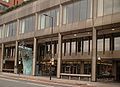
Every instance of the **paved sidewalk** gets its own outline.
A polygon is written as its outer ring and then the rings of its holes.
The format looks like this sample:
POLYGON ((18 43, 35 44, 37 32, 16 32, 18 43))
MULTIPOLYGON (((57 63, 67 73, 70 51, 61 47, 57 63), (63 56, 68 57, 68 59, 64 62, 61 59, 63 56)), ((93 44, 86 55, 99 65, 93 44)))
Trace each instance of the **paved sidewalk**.
POLYGON ((0 73, 0 77, 5 78, 15 79, 24 80, 32 81, 37 82, 50 83, 54 84, 52 83, 56 84, 54 83, 66 84, 77 85, 77 87, 120 87, 120 83, 106 82, 96 82, 84 81, 74 80, 62 79, 52 78, 52 80, 49 80, 49 77, 45 77, 35 76, 29 76, 16 74, 6 73, 0 73))

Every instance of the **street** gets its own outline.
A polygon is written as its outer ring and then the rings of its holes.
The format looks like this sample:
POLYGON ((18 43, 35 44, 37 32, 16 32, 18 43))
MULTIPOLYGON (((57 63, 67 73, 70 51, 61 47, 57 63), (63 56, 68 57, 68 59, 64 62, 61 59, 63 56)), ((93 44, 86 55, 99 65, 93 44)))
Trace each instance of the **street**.
POLYGON ((45 83, 40 82, 42 83, 37 83, 28 81, 16 80, 8 79, 4 78, 0 78, 0 87, 74 87, 72 85, 62 84, 57 84, 59 83, 53 84, 48 85, 50 84, 48 83, 49 84, 45 83))

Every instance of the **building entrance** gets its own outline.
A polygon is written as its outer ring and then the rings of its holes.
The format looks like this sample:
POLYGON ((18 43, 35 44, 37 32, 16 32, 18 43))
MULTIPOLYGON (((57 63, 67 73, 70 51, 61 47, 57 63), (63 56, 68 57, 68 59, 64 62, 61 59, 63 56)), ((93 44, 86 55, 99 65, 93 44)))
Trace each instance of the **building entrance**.
POLYGON ((116 78, 118 80, 116 81, 120 81, 120 61, 118 61, 117 64, 117 73, 116 71, 117 76, 116 78))

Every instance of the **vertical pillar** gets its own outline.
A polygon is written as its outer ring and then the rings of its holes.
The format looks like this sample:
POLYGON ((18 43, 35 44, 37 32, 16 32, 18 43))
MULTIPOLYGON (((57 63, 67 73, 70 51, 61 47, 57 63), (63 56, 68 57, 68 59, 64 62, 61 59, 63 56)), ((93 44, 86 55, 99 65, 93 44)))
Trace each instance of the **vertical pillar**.
POLYGON ((81 61, 80 72, 80 74, 84 74, 84 61, 81 61))
POLYGON ((57 78, 60 78, 61 68, 61 64, 62 52, 62 37, 60 33, 59 32, 58 45, 58 54, 57 67, 57 78))
POLYGON ((3 68, 3 64, 4 52, 4 44, 2 42, 2 46, 1 57, 1 65, 0 70, 2 73, 3 68))
POLYGON ((92 74, 91 81, 95 82, 96 80, 96 70, 97 56, 97 33, 95 28, 93 28, 93 32, 92 41, 92 72, 91 76, 92 74))
POLYGON ((114 76, 115 76, 114 80, 118 80, 115 78, 117 78, 116 73, 117 75, 117 65, 116 61, 113 61, 112 74, 114 76))
POLYGON ((35 13, 35 21, 36 19, 35 24, 35 30, 38 30, 38 13, 35 13))
POLYGON ((97 9, 96 5, 97 7, 96 3, 97 5, 97 0, 92 0, 93 5, 92 6, 92 25, 93 23, 92 28, 93 26, 92 33, 92 65, 91 72, 92 70, 91 77, 91 81, 96 82, 97 80, 96 76, 96 72, 97 58, 97 31, 94 26, 95 25, 94 20, 97 16, 96 12, 97 14, 97 9))
POLYGON ((34 76, 36 72, 36 64, 37 52, 37 40, 38 39, 34 38, 34 44, 33 57, 33 70, 32 75, 34 76))
POLYGON ((18 53, 18 41, 16 41, 15 52, 15 57, 14 68, 14 72, 16 75, 18 70, 17 67, 18 53))

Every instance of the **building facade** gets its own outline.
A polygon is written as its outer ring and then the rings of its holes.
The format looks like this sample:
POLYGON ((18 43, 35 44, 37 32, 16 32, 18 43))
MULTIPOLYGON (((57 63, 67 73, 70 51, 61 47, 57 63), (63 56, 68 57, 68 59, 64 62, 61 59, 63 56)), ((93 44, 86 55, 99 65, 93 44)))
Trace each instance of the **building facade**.
POLYGON ((49 75, 51 55, 52 53, 52 58, 54 58, 54 65, 52 65, 52 75, 56 75, 58 79, 59 78, 69 76, 69 79, 75 77, 82 77, 86 79, 86 77, 90 77, 92 81, 97 81, 97 79, 101 79, 103 77, 110 78, 114 78, 114 80, 120 80, 120 69, 119 71, 120 65, 120 0, 37 0, 39 1, 32 2, 28 4, 10 12, 5 14, 0 17, 0 38, 1 47, 0 51, 1 57, 1 72, 9 72, 18 73, 23 68, 23 64, 19 64, 19 60, 22 58, 18 47, 23 40, 25 42, 27 47, 32 48, 33 52, 33 66, 32 75, 48 76, 49 75), (45 14, 50 16, 45 16, 45 14), (52 28, 52 23, 54 24, 52 28), (52 16, 53 21, 51 19, 52 16))

